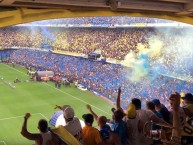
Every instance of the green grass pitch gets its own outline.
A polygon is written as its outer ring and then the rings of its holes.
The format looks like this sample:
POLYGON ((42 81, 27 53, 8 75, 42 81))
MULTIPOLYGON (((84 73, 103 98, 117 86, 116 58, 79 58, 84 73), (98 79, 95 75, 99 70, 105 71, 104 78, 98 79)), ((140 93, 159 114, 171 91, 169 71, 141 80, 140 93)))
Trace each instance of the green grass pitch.
POLYGON ((88 103, 92 105, 94 110, 97 114, 101 114, 106 116, 110 118, 111 117, 111 113, 110 109, 114 106, 112 104, 100 97, 95 96, 94 94, 88 91, 82 91, 78 89, 73 86, 69 87, 62 87, 61 89, 57 89, 54 87, 54 83, 50 82, 44 83, 46 82, 26 82, 30 78, 26 73, 26 69, 17 66, 14 68, 11 66, 6 64, 0 63, 0 77, 7 81, 12 83, 17 88, 12 88, 1 80, 0 81, 0 145, 31 145, 35 143, 28 140, 21 136, 20 132, 23 121, 24 114, 29 111, 32 115, 29 120, 28 127, 30 132, 38 132, 37 125, 38 120, 42 118, 49 120, 50 118, 56 110, 54 110, 55 105, 62 105, 66 104, 70 105, 74 108, 76 116, 77 116, 81 119, 81 115, 88 112, 85 105, 88 103), (20 79, 21 83, 14 84, 13 82, 16 78, 20 79))

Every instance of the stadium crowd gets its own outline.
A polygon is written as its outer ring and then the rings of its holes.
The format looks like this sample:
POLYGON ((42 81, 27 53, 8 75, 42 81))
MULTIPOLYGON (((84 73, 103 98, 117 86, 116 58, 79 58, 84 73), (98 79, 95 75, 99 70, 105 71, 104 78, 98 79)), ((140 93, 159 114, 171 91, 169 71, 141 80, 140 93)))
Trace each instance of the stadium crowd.
MULTIPOLYGON (((150 44, 150 38, 156 38, 164 43, 164 48, 172 45, 173 44, 180 45, 184 44, 184 39, 183 41, 181 36, 183 32, 192 31, 191 29, 181 29, 171 28, 169 29, 171 32, 166 36, 159 31, 164 31, 165 29, 156 30, 155 28, 129 28, 131 29, 123 28, 110 29, 108 28, 61 28, 55 27, 57 28, 51 27, 26 27, 18 26, 16 27, 12 27, 4 28, 0 29, 0 47, 5 48, 10 48, 15 47, 22 48, 45 49, 51 49, 54 51, 67 52, 71 52, 88 55, 90 53, 99 50, 102 56, 106 58, 112 58, 118 60, 123 60, 127 54, 131 51, 137 52, 138 44, 141 44, 148 48, 150 44), (175 36, 175 38, 172 37, 175 36)), ((178 53, 177 51, 173 54, 178 53)), ((171 49, 174 51, 176 49, 171 49)))
MULTIPOLYGON (((188 92, 193 92, 193 83, 170 77, 161 75, 157 75, 156 78, 152 76, 147 77, 143 78, 140 82, 131 82, 128 78, 127 80, 129 70, 125 71, 125 67, 119 64, 103 63, 99 61, 95 61, 80 57, 76 57, 58 54, 50 52, 47 52, 36 50, 23 49, 25 50, 17 50, 12 53, 10 57, 10 62, 14 62, 15 64, 19 64, 25 66, 29 66, 34 67, 37 69, 43 68, 45 70, 51 70, 55 72, 60 72, 62 77, 68 78, 70 80, 74 81, 78 80, 78 82, 86 87, 90 90, 97 92, 106 97, 115 103, 117 93, 115 88, 122 86, 122 95, 121 100, 124 110, 127 106, 128 102, 133 98, 137 96, 141 99, 145 101, 147 100, 151 100, 155 98, 159 98, 163 102, 168 102, 168 95, 176 91, 184 94, 188 92)), ((167 107, 170 104, 164 103, 167 107)))
POLYGON ((138 17, 129 17, 123 16, 125 17, 89 17, 71 18, 60 19, 46 20, 37 22, 33 22, 29 24, 40 24, 38 25, 47 24, 53 24, 74 25, 89 25, 87 24, 94 25, 117 25, 115 24, 122 25, 131 24, 142 23, 146 24, 147 23, 174 23, 174 21, 172 21, 161 19, 152 18, 138 17))
POLYGON ((92 29, 78 28, 67 29, 63 28, 45 28, 35 27, 31 28, 27 27, 10 27, 8 28, 0 29, 0 41, 1 47, 5 47, 8 48, 12 47, 16 47, 23 48, 21 47, 36 48, 42 48, 44 44, 50 45, 53 50, 58 51, 66 51, 79 53, 84 54, 88 54, 96 50, 100 50, 103 57, 108 58, 112 58, 120 60, 123 60, 126 55, 128 54, 129 50, 135 50, 138 43, 148 44, 146 38, 145 40, 145 35, 150 32, 154 30, 142 29, 117 29, 113 30, 106 28, 101 29, 97 29, 91 28, 92 29))
MULTIPOLYGON (((122 28, 117 29, 101 28, 72 28, 68 29, 62 28, 18 27, 10 27, 6 28, 0 29, 0 43, 2 48, 10 48, 14 47, 22 49, 29 48, 33 49, 44 48, 44 44, 51 46, 52 50, 63 52, 65 51, 79 53, 88 54, 97 50, 100 50, 102 56, 106 58, 112 58, 118 60, 123 60, 124 58, 131 50, 137 53, 137 45, 140 43, 146 46, 148 46, 150 36, 163 41, 166 48, 168 46, 173 48, 164 50, 167 51, 165 58, 164 67, 160 67, 163 74, 170 74, 170 72, 177 72, 180 74, 183 69, 184 76, 193 76, 192 64, 189 64, 192 58, 191 54, 189 54, 189 51, 183 56, 178 57, 175 64, 173 61, 177 55, 181 55, 184 53, 178 50, 183 45, 187 45, 182 38, 182 33, 187 29, 177 29, 173 28, 171 33, 169 33, 167 37, 155 29, 153 28, 132 28, 128 29, 122 28), (190 57, 185 63, 182 59, 190 57), (175 38, 171 37, 175 35, 175 38)), ((176 91, 184 93, 192 91, 192 83, 162 75, 152 76, 150 80, 149 78, 141 80, 141 82, 132 82, 127 79, 129 70, 118 64, 104 64, 100 62, 95 62, 80 58, 55 54, 53 53, 38 51, 22 50, 14 51, 11 61, 25 65, 29 64, 38 68, 46 67, 46 69, 60 71, 64 77, 77 79, 82 84, 89 89, 100 93, 115 102, 116 93, 115 89, 120 86, 123 86, 122 102, 130 101, 127 97, 128 92, 131 97, 139 96, 143 99, 149 98, 150 99, 160 96, 162 101, 166 101, 168 94, 172 93, 172 91, 176 91)), ((3 58, 5 54, 5 50, 4 53, 0 53, 3 58)))
MULTIPOLYGON (((51 70, 55 72, 60 72, 61 76, 67 78, 72 81, 77 81, 92 91, 97 93, 107 98, 117 105, 112 110, 112 119, 108 119, 104 116, 98 116, 91 107, 90 105, 86 105, 89 113, 82 115, 86 127, 81 128, 80 123, 75 115, 74 109, 69 106, 55 106, 62 111, 66 124, 62 129, 62 132, 69 137, 64 137, 56 130, 48 128, 48 122, 45 120, 39 120, 38 127, 41 133, 33 134, 29 133, 27 129, 27 122, 30 117, 30 113, 25 114, 21 134, 25 137, 31 140, 35 140, 37 145, 42 145, 59 144, 57 135, 64 141, 74 145, 79 144, 79 140, 84 145, 114 145, 153 145, 162 144, 157 138, 164 140, 170 140, 170 136, 177 137, 174 144, 179 145, 180 130, 175 128, 186 125, 186 120, 193 116, 192 103, 193 105, 193 96, 188 92, 193 92, 193 82, 189 82, 184 80, 160 74, 155 77, 153 74, 143 78, 138 82, 132 82, 127 78, 129 69, 125 72, 125 67, 119 64, 103 63, 104 62, 90 60, 85 58, 59 54, 48 51, 35 50, 49 44, 53 50, 66 51, 87 54, 96 50, 100 50, 103 57, 121 60, 132 50, 136 52, 138 43, 148 46, 148 38, 151 36, 156 36, 165 42, 164 45, 169 45, 170 43, 181 44, 181 37, 178 37, 181 32, 174 32, 177 36, 174 38, 166 39, 163 35, 154 29, 148 28, 136 29, 97 29, 91 28, 87 29, 77 28, 68 29, 60 28, 42 28, 36 27, 32 28, 24 27, 12 27, 0 29, 0 43, 2 48, 24 48, 22 49, 14 50, 10 52, 6 50, 0 51, 0 56, 5 57, 9 57, 9 62, 20 65, 33 67, 37 70, 41 69, 46 70, 51 70), (169 127, 174 126, 174 129, 167 134, 154 124, 147 130, 144 128, 144 124, 151 121, 169 127), (180 107, 180 95, 177 92, 184 94, 182 107, 180 107), (92 126, 95 119, 97 123, 99 131, 92 126), (33 49, 25 49, 27 48, 35 48, 33 49)), ((96 24, 95 20, 91 20, 87 23, 91 22, 96 24)), ((172 63, 168 63, 168 68, 172 66, 172 63)))

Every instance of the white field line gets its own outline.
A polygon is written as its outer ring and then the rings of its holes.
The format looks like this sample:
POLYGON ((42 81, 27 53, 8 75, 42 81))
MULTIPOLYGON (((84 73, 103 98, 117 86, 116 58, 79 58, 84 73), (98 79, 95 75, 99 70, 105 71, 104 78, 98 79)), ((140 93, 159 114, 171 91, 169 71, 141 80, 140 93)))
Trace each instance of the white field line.
MULTIPOLYGON (((23 118, 25 116, 23 115, 21 116, 17 116, 4 118, 1 118, 0 121, 8 120, 12 119, 23 118)), ((30 115, 40 115, 46 119, 48 120, 48 118, 44 115, 41 113, 34 113, 30 115)))
MULTIPOLYGON (((20 118, 24 117, 24 115, 22 116, 17 116, 13 117, 5 118, 0 119, 0 121, 12 119, 20 118)), ((44 115, 41 113, 35 113, 30 115, 40 115, 46 119, 48 120, 48 118, 44 115)), ((0 145, 2 142, 4 145, 8 145, 4 142, 6 141, 0 141, 0 145)))
MULTIPOLYGON (((86 104, 89 104, 89 103, 85 101, 70 94, 61 90, 54 87, 46 83, 43 83, 46 85, 54 89, 59 91, 72 97, 75 99, 76 99, 86 104)), ((109 115, 110 115, 110 114, 103 110, 95 106, 90 104, 90 105, 95 108, 109 115)))
POLYGON ((47 120, 49 120, 46 116, 41 113, 39 113, 41 116, 47 120))
MULTIPOLYGON (((74 98, 75 99, 76 99, 86 104, 90 104, 89 103, 72 95, 63 91, 56 88, 46 83, 43 83, 46 85, 56 90, 68 95, 74 98)), ((26 75, 28 74, 21 72, 23 71, 20 71, 15 68, 13 68, 5 64, 4 63, 5 66, 10 68, 25 75, 26 75)), ((90 103, 91 106, 109 115, 112 115, 103 110, 91 104, 90 103)))
POLYGON ((4 143, 2 144, 6 145, 5 141, 0 141, 0 143, 4 143))

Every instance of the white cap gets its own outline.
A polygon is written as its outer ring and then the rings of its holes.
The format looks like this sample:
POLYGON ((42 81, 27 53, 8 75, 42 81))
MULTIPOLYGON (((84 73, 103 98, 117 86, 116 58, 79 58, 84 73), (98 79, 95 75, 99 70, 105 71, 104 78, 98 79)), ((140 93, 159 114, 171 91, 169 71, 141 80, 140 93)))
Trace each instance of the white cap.
POLYGON ((75 114, 73 109, 69 106, 67 107, 65 107, 63 111, 64 118, 69 119, 73 118, 75 114))

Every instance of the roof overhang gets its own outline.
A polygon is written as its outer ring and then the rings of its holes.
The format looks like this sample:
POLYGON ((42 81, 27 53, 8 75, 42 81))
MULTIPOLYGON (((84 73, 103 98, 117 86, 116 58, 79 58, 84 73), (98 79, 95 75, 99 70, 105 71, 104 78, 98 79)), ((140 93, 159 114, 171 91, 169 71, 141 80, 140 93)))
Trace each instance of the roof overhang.
POLYGON ((193 24, 193 0, 0 0, 0 27, 8 26, 18 24, 35 21, 49 19, 72 17, 83 17, 104 16, 124 16, 145 17, 158 18, 172 20, 186 23, 193 24))

